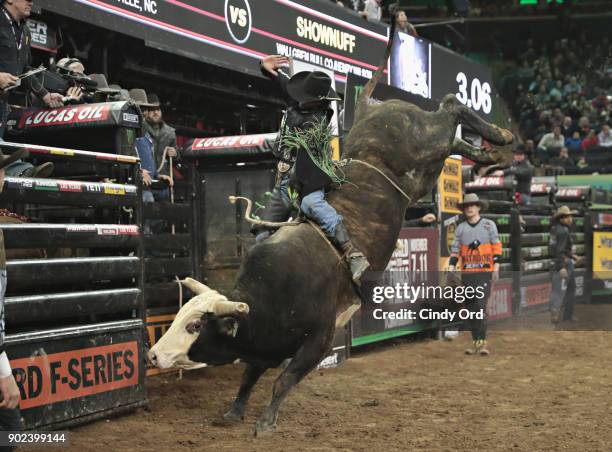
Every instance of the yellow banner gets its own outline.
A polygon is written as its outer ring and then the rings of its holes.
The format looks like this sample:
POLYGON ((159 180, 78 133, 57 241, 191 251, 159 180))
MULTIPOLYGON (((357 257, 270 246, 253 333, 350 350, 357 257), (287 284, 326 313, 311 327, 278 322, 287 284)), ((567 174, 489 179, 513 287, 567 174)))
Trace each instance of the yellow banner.
POLYGON ((612 279, 612 232, 594 232, 593 239, 593 275, 599 279, 612 279))
POLYGON ((104 192, 105 194, 116 195, 124 195, 126 194, 125 189, 124 187, 116 186, 105 186, 104 188, 104 192))
POLYGON ((457 204, 462 201, 462 162, 461 157, 449 157, 446 160, 438 182, 438 202, 440 226, 440 252, 439 267, 441 271, 447 267, 450 254, 450 249, 455 237, 456 223, 457 215, 461 213, 458 208, 457 204))
POLYGON ((462 199, 462 162, 460 158, 451 157, 446 159, 445 163, 438 182, 439 204, 439 208, 440 212, 451 213, 461 213, 457 206, 462 199))

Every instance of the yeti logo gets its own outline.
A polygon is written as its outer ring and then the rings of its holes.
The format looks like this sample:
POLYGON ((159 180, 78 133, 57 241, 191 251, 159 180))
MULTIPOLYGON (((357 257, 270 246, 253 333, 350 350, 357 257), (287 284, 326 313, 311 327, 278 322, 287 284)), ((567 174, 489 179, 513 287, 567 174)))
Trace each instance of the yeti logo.
POLYGON ((250 6, 248 0, 225 0, 225 19, 227 28, 233 40, 238 44, 242 44, 248 40, 250 36, 252 27, 252 16, 250 6))

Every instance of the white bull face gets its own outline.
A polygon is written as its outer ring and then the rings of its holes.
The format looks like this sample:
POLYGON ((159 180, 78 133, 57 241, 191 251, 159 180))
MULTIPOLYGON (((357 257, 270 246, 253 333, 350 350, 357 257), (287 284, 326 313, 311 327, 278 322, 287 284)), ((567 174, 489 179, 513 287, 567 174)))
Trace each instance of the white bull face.
MULTIPOLYGON (((188 352, 199 336, 203 328, 204 319, 206 315, 218 316, 245 315, 249 312, 248 304, 229 301, 226 297, 193 279, 188 278, 181 282, 197 295, 193 298, 180 309, 167 332, 161 338, 151 349, 148 354, 149 360, 157 367, 163 369, 174 367, 186 369, 205 367, 207 363, 195 362, 189 359, 188 352)), ((237 322, 232 322, 229 327, 224 329, 224 333, 233 336, 237 334, 237 322)))

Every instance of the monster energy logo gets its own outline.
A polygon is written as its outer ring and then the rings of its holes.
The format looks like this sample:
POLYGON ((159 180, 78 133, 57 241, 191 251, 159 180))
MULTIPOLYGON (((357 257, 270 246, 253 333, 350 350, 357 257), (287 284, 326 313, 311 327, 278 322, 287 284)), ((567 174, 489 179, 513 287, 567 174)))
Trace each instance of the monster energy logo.
POLYGON ((496 220, 497 224, 502 225, 508 225, 510 220, 510 217, 507 216, 499 218, 496 220))
POLYGON ((128 145, 132 146, 134 144, 135 138, 135 133, 134 129, 127 129, 126 131, 127 135, 127 139, 128 145))

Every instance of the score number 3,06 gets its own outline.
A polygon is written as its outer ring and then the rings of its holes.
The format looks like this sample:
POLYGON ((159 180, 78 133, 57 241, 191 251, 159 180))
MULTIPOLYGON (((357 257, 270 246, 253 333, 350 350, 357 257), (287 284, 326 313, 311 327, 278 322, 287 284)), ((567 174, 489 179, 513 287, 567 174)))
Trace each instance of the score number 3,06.
POLYGON ((459 91, 455 94, 458 100, 469 108, 473 108, 476 112, 482 109, 483 113, 488 114, 491 112, 492 105, 491 94, 491 85, 487 82, 481 83, 478 78, 474 78, 471 83, 470 92, 468 96, 468 80, 466 74, 462 72, 457 74, 456 79, 459 91))

